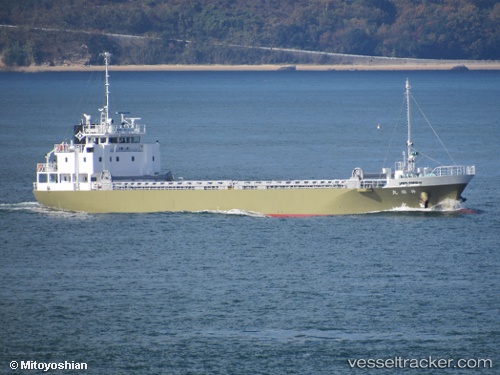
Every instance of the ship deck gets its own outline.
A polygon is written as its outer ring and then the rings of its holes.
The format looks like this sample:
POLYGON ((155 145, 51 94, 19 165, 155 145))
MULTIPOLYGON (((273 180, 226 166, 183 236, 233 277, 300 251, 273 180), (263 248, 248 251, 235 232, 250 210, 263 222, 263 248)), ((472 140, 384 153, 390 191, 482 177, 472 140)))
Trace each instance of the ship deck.
MULTIPOLYGON (((359 180, 353 179, 345 179, 341 180, 282 180, 260 181, 238 181, 230 180, 208 181, 128 181, 112 182, 112 190, 232 190, 246 190, 291 189, 322 189, 375 188, 381 188, 387 185, 387 179, 381 179, 359 180)), ((98 186, 94 186, 93 189, 98 189, 98 186)))

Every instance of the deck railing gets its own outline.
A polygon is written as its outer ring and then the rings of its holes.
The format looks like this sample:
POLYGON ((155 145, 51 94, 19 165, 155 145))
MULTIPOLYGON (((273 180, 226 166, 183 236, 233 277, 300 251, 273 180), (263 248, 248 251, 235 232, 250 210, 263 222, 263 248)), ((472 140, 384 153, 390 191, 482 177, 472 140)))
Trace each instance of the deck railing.
POLYGON ((439 176, 445 176, 468 175, 474 175, 475 173, 475 166, 443 166, 439 167, 436 167, 431 173, 432 175, 439 176))
POLYGON ((373 180, 362 180, 360 186, 362 188, 381 188, 385 186, 387 184, 387 180, 385 179, 375 179, 373 180))
POLYGON ((57 164, 55 163, 38 163, 37 166, 37 172, 45 172, 43 173, 52 172, 57 172, 57 164))
POLYGON ((61 144, 56 144, 54 145, 54 149, 56 153, 64 153, 73 152, 77 150, 80 152, 83 152, 86 145, 82 144, 73 144, 73 145, 66 143, 59 143, 61 144))
POLYGON ((380 188, 386 185, 386 180, 365 180, 359 181, 347 179, 348 180, 294 180, 272 181, 233 181, 229 180, 217 181, 161 181, 139 182, 113 182, 113 190, 232 190, 230 189, 239 190, 298 189, 331 189, 360 188, 380 188))
POLYGON ((86 125, 83 126, 83 132, 88 135, 93 135, 116 134, 144 134, 146 130, 146 126, 143 124, 131 124, 127 123, 125 124, 118 124, 100 125, 96 124, 86 125))

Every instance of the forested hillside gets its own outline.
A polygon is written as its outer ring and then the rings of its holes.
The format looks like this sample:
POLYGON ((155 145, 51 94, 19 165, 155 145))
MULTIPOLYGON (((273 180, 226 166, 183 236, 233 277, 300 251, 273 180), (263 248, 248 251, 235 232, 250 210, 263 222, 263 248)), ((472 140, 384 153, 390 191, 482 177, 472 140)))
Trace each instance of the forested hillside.
POLYGON ((381 56, 445 59, 500 59, 500 2, 495 0, 240 0, 0 0, 0 53, 4 64, 8 66, 39 64, 96 63, 98 54, 104 50, 112 51, 116 64, 194 63, 247 64, 313 62, 332 62, 329 56, 301 54, 253 47, 291 48, 303 50, 381 56))

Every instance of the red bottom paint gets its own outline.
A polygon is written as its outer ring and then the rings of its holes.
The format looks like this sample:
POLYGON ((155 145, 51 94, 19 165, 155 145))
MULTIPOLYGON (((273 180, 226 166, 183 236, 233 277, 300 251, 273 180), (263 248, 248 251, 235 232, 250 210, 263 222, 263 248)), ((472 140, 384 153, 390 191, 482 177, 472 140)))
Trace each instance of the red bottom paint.
POLYGON ((265 215, 269 217, 280 218, 296 218, 313 217, 326 216, 330 216, 332 215, 320 214, 267 214, 265 215))

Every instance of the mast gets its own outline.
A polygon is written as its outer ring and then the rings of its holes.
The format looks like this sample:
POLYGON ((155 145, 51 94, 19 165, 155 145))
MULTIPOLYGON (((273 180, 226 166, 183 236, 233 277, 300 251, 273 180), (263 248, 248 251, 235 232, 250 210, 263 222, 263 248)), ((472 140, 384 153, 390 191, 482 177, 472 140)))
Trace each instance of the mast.
POLYGON ((105 100, 106 100, 104 108, 105 124, 107 125, 109 122, 109 76, 108 72, 109 58, 111 54, 108 52, 104 52, 102 55, 104 56, 105 66, 105 100))
POLYGON ((408 129, 407 148, 407 164, 406 168, 408 173, 412 173, 414 169, 414 157, 412 152, 412 148, 413 144, 411 140, 411 119, 410 96, 410 90, 411 86, 407 77, 405 86, 406 88, 406 93, 407 115, 407 125, 408 129))

